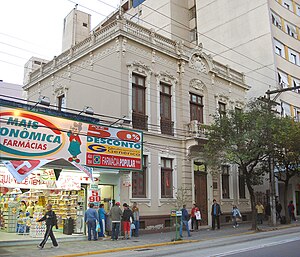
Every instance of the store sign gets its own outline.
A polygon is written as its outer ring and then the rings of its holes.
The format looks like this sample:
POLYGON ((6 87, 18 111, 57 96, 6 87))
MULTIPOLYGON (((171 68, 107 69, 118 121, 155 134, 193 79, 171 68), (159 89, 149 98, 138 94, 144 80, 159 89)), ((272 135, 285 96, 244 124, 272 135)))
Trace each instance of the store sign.
POLYGON ((122 129, 84 123, 18 109, 12 108, 8 108, 0 106, 0 117, 2 121, 0 129, 0 159, 5 158, 15 159, 36 160, 46 159, 51 160, 63 158, 73 163, 90 166, 99 167, 136 170, 142 170, 142 132, 122 129))
POLYGON ((61 173, 57 182, 57 187, 66 190, 79 190, 81 189, 80 174, 65 172, 67 173, 62 172, 64 173, 61 173))
POLYGON ((45 181, 45 177, 48 176, 48 177, 54 175, 55 178, 54 170, 50 169, 46 171, 47 175, 44 175, 44 171, 35 171, 33 172, 28 176, 20 182, 17 181, 7 169, 6 167, 0 167, 0 186, 2 187, 15 188, 26 188, 31 189, 29 188, 36 189, 44 189, 53 188, 48 186, 50 185, 45 181))
POLYGON ((50 162, 52 160, 30 160, 26 161, 18 160, 12 160, 10 161, 3 161, 3 163, 16 180, 17 182, 21 182, 22 181, 27 177, 35 170, 46 164, 50 162))

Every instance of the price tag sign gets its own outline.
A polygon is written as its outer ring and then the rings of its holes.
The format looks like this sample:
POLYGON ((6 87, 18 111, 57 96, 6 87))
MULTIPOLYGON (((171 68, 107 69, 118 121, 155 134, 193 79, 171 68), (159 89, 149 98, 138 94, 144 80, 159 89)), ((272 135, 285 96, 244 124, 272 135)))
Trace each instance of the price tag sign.
POLYGON ((88 191, 88 199, 89 203, 93 203, 95 206, 99 206, 101 200, 100 191, 98 189, 98 185, 91 185, 90 189, 88 191))

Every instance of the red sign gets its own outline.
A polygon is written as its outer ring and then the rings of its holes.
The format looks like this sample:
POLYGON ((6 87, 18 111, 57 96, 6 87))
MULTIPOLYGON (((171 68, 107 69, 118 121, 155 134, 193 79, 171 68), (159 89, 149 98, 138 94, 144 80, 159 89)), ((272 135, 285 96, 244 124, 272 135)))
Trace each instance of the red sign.
POLYGON ((109 167, 113 168, 134 169, 141 169, 141 159, 139 158, 123 157, 119 156, 105 155, 101 155, 92 153, 88 153, 87 156, 87 165, 90 166, 109 167))

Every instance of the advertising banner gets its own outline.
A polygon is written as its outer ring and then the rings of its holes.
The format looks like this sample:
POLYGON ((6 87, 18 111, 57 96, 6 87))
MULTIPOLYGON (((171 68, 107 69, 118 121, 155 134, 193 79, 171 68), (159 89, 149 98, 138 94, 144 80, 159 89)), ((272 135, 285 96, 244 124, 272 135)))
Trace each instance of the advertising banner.
POLYGON ((9 108, 1 106, 0 111, 1 126, 0 129, 0 159, 5 159, 39 160, 44 159, 51 160, 63 158, 73 163, 87 166, 135 170, 142 170, 142 132, 99 125, 90 124, 42 114, 32 112, 14 108, 9 108))

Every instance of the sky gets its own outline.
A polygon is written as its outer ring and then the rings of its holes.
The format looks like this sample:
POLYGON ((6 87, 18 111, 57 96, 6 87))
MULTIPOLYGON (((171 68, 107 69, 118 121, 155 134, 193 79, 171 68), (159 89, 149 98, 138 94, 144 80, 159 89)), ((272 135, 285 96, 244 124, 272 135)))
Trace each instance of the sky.
POLYGON ((0 78, 3 82, 23 85, 24 67, 25 63, 33 56, 48 60, 52 60, 54 56, 58 56, 62 51, 62 45, 63 23, 64 19, 78 3, 77 9, 87 13, 91 14, 91 30, 116 9, 120 5, 120 0, 27 0, 2 0, 0 3, 0 68, 0 78))

